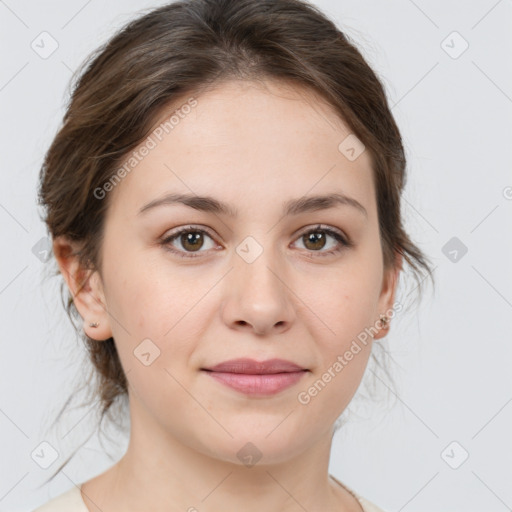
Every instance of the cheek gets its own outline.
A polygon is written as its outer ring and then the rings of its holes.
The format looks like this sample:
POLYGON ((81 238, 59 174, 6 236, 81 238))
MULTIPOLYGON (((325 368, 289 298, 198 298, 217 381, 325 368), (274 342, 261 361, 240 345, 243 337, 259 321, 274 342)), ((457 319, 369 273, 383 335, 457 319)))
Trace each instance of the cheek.
POLYGON ((113 238, 110 242, 110 246, 106 245, 104 264, 105 287, 108 309, 115 317, 112 327, 120 337, 126 337, 128 331, 132 337, 140 336, 161 339, 185 313, 188 305, 195 295, 194 288, 190 282, 186 282, 186 273, 175 270, 162 257, 158 258, 136 246, 131 246, 122 240, 113 238), (114 247, 118 247, 116 253, 123 257, 109 257, 114 247))
MULTIPOLYGON (((140 370, 141 364, 140 355, 150 353, 143 358, 153 360, 151 367, 160 368, 160 374, 165 376, 165 369, 182 374, 205 328, 211 320, 210 315, 217 310, 211 306, 211 296, 205 297, 214 286, 219 277, 210 275, 200 275, 191 268, 185 269, 173 268, 162 258, 129 258, 127 252, 123 261, 114 262, 106 260, 104 265, 105 283, 108 310, 111 314, 111 326, 121 361, 126 372, 130 372, 131 368, 140 370)), ((146 371, 144 378, 151 381, 151 372, 146 371)), ((129 379, 136 378, 134 373, 130 373, 129 379)))
POLYGON ((380 291, 378 269, 373 272, 365 265, 352 265, 348 264, 337 272, 320 281, 307 277, 297 289, 300 296, 305 298, 304 302, 311 311, 308 315, 315 324, 319 326, 315 338, 328 350, 334 351, 341 350, 363 331, 374 324, 377 305, 380 291))
POLYGON ((319 358, 311 376, 298 391, 297 398, 298 404, 309 417, 321 418, 326 425, 334 422, 347 406, 355 394, 362 380, 371 353, 372 343, 371 331, 367 328, 372 325, 368 311, 371 311, 372 304, 359 288, 356 293, 346 293, 327 304, 321 310, 321 318, 329 328, 321 328, 322 332, 315 335, 315 341, 317 352, 319 358))
POLYGON ((315 373, 301 389, 297 398, 298 404, 313 415, 335 420, 352 399, 363 377, 371 352, 372 340, 370 327, 374 326, 376 307, 380 290, 379 286, 378 261, 371 263, 360 261, 353 264, 349 264, 338 272, 336 276, 324 281, 319 285, 311 286, 315 281, 305 280, 303 290, 308 290, 306 303, 313 313, 307 313, 311 320, 317 327, 314 333, 315 342, 319 358, 315 373))
POLYGON ((308 383, 299 389, 296 398, 300 414, 309 422, 308 418, 314 418, 316 422, 320 422, 325 425, 332 425, 343 412, 354 396, 361 382, 369 357, 369 346, 362 346, 361 350, 357 355, 353 355, 350 361, 343 361, 343 354, 340 354, 341 362, 335 358, 325 367, 312 377, 308 383))

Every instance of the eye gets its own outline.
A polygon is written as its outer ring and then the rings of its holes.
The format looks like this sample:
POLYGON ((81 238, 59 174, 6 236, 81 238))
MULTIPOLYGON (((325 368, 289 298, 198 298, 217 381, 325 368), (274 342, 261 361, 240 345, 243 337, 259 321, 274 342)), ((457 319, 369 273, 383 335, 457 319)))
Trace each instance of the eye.
POLYGON ((318 225, 318 226, 303 233, 299 238, 305 246, 306 250, 319 253, 314 255, 322 257, 332 255, 340 252, 344 249, 352 246, 352 243, 339 232, 331 228, 318 225), (334 239, 334 243, 328 244, 328 238, 334 239), (331 248, 328 250, 322 251, 326 246, 331 248))
MULTIPOLYGON (((212 236, 204 229, 192 226, 184 226, 171 233, 161 240, 160 244, 167 250, 183 258, 192 258, 199 257, 203 251, 206 239, 210 240, 210 247, 206 247, 207 250, 218 246, 214 241, 212 236)), ((340 252, 344 249, 352 246, 353 244, 339 232, 331 228, 319 225, 314 228, 302 233, 298 239, 305 245, 305 249, 319 257, 329 256, 340 252), (328 243, 329 237, 335 242, 328 243), (326 246, 331 249, 323 251, 326 246)))
MULTIPOLYGON (((161 245, 171 252, 185 258, 192 258, 200 256, 200 252, 206 252, 200 250, 205 244, 205 236, 213 242, 212 236, 205 229, 196 228, 193 226, 185 226, 172 233, 161 240, 161 245), (175 247, 175 243, 181 246, 178 251, 175 247)), ((217 246, 214 242, 210 248, 217 246)))

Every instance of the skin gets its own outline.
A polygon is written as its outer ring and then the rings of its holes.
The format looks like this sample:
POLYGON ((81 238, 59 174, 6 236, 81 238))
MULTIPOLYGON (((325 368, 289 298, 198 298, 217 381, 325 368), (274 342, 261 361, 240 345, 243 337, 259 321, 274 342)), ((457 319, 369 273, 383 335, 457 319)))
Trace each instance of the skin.
MULTIPOLYGON (((70 243, 62 237, 54 241, 55 256, 74 296, 87 335, 100 341, 113 336, 129 383, 131 430, 128 450, 118 463, 82 486, 82 497, 90 511, 181 510, 228 511, 361 511, 361 506, 349 493, 329 478, 328 468, 334 423, 349 403, 361 382, 370 355, 372 340, 305 406, 296 397, 318 380, 366 327, 375 326, 380 314, 391 311, 402 260, 398 259, 396 267, 384 272, 370 155, 367 150, 351 162, 337 148, 351 131, 328 105, 311 92, 283 82, 261 83, 228 81, 196 97, 198 104, 110 193, 100 269, 88 275, 87 285, 79 292, 76 283, 87 274, 70 254, 70 243), (288 359, 310 370, 299 383, 271 397, 250 397, 218 383, 199 369, 236 357, 288 359), (326 210, 282 217, 282 203, 287 200, 337 191, 358 200, 367 211, 367 217, 354 208, 341 205, 326 210), (181 204, 159 206, 138 214, 142 206, 171 192, 210 195, 238 210, 238 218, 199 211, 181 204), (209 230, 195 258, 180 258, 159 241, 178 227, 192 225, 209 230), (340 246, 329 234, 324 246, 307 242, 302 234, 320 224, 342 231, 355 244, 327 257, 320 254, 340 246), (150 338, 161 354, 147 367, 133 353, 142 340, 150 338), (254 238, 264 251, 250 264, 235 251, 248 235, 254 238), (253 467, 246 467, 236 453, 249 441, 263 454, 253 467), (89 322, 99 322, 98 328, 89 328, 89 322)), ((178 238, 166 244, 185 254, 196 253, 178 238)), ((373 339, 384 337, 390 330, 381 329, 373 339)))

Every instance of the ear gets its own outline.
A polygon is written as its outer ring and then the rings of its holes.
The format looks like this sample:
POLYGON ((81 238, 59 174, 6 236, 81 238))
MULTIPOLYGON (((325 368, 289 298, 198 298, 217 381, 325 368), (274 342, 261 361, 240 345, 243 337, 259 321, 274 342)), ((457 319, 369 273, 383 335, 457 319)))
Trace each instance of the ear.
POLYGON ((378 315, 383 314, 388 316, 387 328, 381 322, 377 322, 377 326, 382 326, 374 336, 374 340, 385 337, 389 333, 391 318, 389 318, 389 312, 393 310, 393 306, 395 301, 396 290, 399 278, 399 275, 402 270, 403 262, 403 255, 396 253, 394 268, 389 268, 384 274, 381 292, 378 303, 378 315))
POLYGON ((103 290, 103 284, 98 271, 84 268, 80 265, 75 245, 65 237, 57 237, 53 242, 53 250, 61 273, 65 280, 73 298, 73 302, 84 322, 84 331, 90 338, 100 341, 113 337, 110 325, 110 319, 103 290), (97 323, 98 327, 91 327, 89 323, 97 323))

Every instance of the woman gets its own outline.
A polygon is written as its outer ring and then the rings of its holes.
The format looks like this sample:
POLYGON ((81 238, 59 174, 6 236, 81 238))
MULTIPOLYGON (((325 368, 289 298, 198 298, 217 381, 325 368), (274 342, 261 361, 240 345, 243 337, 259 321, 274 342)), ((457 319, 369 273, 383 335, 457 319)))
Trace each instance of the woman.
POLYGON ((105 414, 118 399, 128 397, 131 430, 127 452, 115 465, 36 510, 41 511, 232 510, 376 512, 382 510, 327 473, 336 420, 350 403, 363 377, 375 341, 387 336, 392 317, 403 306, 394 299, 404 259, 418 276, 420 268, 429 271, 427 260, 405 233, 400 214, 400 197, 405 181, 405 159, 400 134, 389 109, 382 85, 353 44, 316 8, 299 0, 184 0, 161 7, 128 24, 91 59, 75 87, 62 127, 49 149, 42 168, 40 194, 56 260, 70 292, 69 311, 82 319, 84 336, 100 381, 98 393, 105 414))

